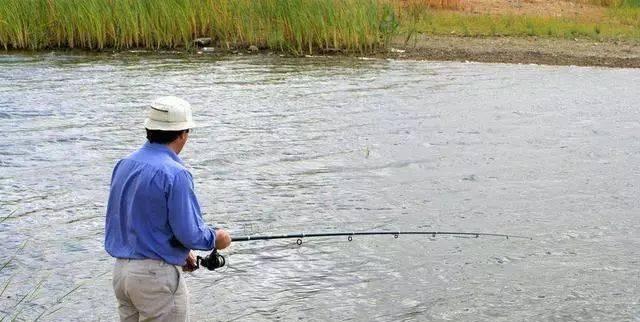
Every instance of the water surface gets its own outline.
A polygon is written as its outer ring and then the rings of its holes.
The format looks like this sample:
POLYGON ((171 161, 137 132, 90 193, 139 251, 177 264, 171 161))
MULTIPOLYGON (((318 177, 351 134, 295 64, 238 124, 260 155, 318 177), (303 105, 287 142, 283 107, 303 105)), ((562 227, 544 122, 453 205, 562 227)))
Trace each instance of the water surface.
POLYGON ((170 94, 184 97, 194 105, 196 120, 205 126, 194 131, 182 156, 193 172, 206 222, 228 228, 234 234, 351 230, 400 230, 411 229, 496 232, 532 236, 534 241, 491 238, 363 237, 353 239, 307 239, 301 247, 290 241, 237 243, 226 252, 230 266, 217 272, 198 271, 186 278, 191 291, 192 320, 301 320, 560 321, 631 321, 640 319, 640 221, 638 217, 640 177, 639 70, 324 58, 295 59, 267 56, 208 58, 174 56, 41 54, 37 55, 0 55, 0 218, 16 211, 0 225, 1 263, 19 254, 0 274, 0 290, 7 285, 0 301, 0 315, 10 313, 22 320, 116 320, 115 300, 111 288, 112 259, 103 250, 104 215, 111 169, 117 160, 144 144, 145 104, 156 96, 170 94), (14 306, 42 280, 40 290, 14 306))

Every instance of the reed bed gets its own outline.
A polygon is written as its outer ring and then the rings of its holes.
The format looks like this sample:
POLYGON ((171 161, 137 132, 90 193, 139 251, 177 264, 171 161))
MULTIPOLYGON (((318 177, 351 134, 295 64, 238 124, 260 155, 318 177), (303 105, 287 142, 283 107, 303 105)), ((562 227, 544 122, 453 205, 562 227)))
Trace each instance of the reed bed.
POLYGON ((640 39, 640 0, 568 0, 607 7, 605 16, 598 21, 572 17, 502 15, 474 15, 463 11, 464 0, 165 0, 161 1, 145 0, 0 0, 0 48, 11 49, 79 48, 92 50, 145 48, 150 49, 189 49, 194 46, 194 39, 204 37, 213 39, 213 47, 225 49, 245 48, 251 46, 296 54, 340 51, 370 53, 386 48, 398 34, 407 41, 418 33, 461 36, 537 36, 561 38, 585 37, 595 39, 640 39))
POLYGON ((159 49, 192 47, 194 38, 207 37, 214 39, 216 45, 229 48, 253 45, 301 54, 321 49, 334 49, 364 52, 383 47, 395 30, 394 9, 387 1, 373 0, 165 0, 161 1, 141 0, 1 0, 0 5, 0 45, 6 49, 27 49, 36 50, 46 48, 122 49, 137 48, 159 49))

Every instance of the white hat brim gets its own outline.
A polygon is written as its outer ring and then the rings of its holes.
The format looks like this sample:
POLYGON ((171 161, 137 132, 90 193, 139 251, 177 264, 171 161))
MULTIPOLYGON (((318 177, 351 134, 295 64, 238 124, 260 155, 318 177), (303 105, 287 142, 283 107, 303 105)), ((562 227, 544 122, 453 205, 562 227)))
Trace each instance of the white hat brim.
POLYGON ((173 131, 178 131, 190 129, 197 127, 196 123, 192 121, 181 122, 175 123, 177 122, 163 122, 147 118, 144 123, 144 127, 150 130, 173 131))

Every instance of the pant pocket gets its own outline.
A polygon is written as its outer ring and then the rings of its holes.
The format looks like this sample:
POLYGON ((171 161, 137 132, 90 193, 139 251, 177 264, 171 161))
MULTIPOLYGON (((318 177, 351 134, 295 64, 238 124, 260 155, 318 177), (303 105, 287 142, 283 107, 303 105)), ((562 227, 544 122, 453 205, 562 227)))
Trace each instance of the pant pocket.
POLYGON ((181 286, 182 281, 181 277, 181 273, 178 268, 178 267, 171 265, 170 266, 170 272, 168 275, 168 282, 170 286, 171 293, 175 295, 179 290, 181 286))

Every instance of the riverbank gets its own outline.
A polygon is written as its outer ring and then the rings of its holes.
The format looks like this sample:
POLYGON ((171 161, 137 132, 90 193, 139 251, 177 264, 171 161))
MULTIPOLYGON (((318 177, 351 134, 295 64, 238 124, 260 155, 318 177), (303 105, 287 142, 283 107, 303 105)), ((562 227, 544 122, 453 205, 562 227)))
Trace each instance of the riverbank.
MULTIPOLYGON (((476 37, 417 35, 408 43, 403 36, 398 36, 392 39, 388 48, 363 56, 370 57, 397 59, 476 62, 555 65, 596 66, 618 68, 640 68, 640 42, 628 41, 598 41, 591 39, 577 39, 526 37, 476 37)), ((195 55, 223 55, 278 54, 278 51, 261 50, 256 47, 234 48, 230 49, 213 47, 203 47, 195 51, 195 55)), ((359 53, 340 50, 325 50, 318 53, 322 55, 349 56, 359 55, 359 53)))
POLYGON ((8 51, 23 50, 30 51, 76 49, 92 51, 175 51, 187 53, 214 54, 269 52, 294 56, 343 54, 355 56, 371 56, 404 59, 446 60, 621 67, 640 67, 640 0, 526 0, 360 0, 291 0, 286 2, 273 0, 225 0, 215 1, 193 0, 176 0, 165 2, 143 2, 132 0, 36 0, 32 1, 6 0, 0 4, 0 47, 8 51))
POLYGON ((596 41, 589 39, 561 39, 529 37, 525 38, 509 37, 466 37, 422 35, 406 45, 403 39, 395 38, 389 53, 384 53, 379 56, 400 59, 436 60, 453 61, 469 61, 495 63, 512 63, 558 65, 594 66, 630 68, 640 68, 640 43, 628 41, 596 41))
MULTIPOLYGON (((340 50, 329 50, 316 53, 310 56, 351 56, 387 59, 448 61, 525 64, 591 66, 617 68, 640 68, 640 44, 632 42, 601 42, 584 39, 570 40, 566 39, 499 37, 488 37, 484 38, 474 37, 440 36, 425 35, 417 37, 416 41, 406 45, 402 37, 396 37, 391 41, 389 49, 384 49, 363 55, 359 53, 340 50)), ((221 57, 239 55, 276 55, 297 57, 298 55, 288 54, 275 50, 253 47, 203 47, 190 50, 179 49, 175 50, 161 50, 147 49, 87 51, 82 49, 50 49, 52 51, 86 55, 110 55, 117 56, 140 55, 181 56, 216 56, 221 57)), ((26 50, 13 50, 5 53, 19 53, 27 55, 34 52, 26 50)))
POLYGON ((420 5, 420 1, 404 0, 405 6, 400 9, 400 36, 395 37, 391 45, 395 48, 389 56, 399 58, 492 62, 621 67, 640 67, 640 1, 634 0, 503 0, 472 0, 460 1, 457 7, 438 10, 425 10, 420 5))

